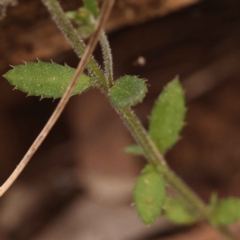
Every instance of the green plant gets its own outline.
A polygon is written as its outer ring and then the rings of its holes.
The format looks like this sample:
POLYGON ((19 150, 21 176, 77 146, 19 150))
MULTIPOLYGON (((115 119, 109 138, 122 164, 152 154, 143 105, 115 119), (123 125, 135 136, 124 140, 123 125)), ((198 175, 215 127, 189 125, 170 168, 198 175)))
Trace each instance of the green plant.
POLYGON ((134 190, 134 201, 139 215, 143 222, 151 225, 161 213, 174 222, 180 224, 189 224, 199 221, 207 221, 230 239, 237 239, 228 229, 226 225, 236 221, 240 218, 240 211, 236 210, 240 204, 240 200, 232 198, 224 200, 219 200, 214 196, 207 206, 202 201, 168 166, 163 155, 167 149, 171 148, 179 138, 179 133, 184 125, 184 118, 186 109, 183 90, 177 78, 168 84, 156 102, 150 117, 149 132, 145 130, 131 108, 142 101, 147 91, 146 81, 135 76, 125 76, 113 82, 112 61, 111 50, 102 28, 108 16, 113 4, 113 0, 105 0, 99 14, 97 0, 84 0, 84 7, 74 12, 64 13, 56 0, 42 0, 60 29, 72 45, 81 60, 75 72, 71 68, 51 63, 29 63, 15 67, 4 75, 12 85, 29 94, 44 97, 61 97, 59 104, 46 125, 13 173, 0 189, 0 195, 3 195, 16 179, 43 141, 63 110, 71 95, 79 93, 92 86, 99 88, 109 99, 112 105, 126 124, 136 141, 137 145, 128 147, 126 151, 130 153, 144 155, 148 163, 137 180, 134 190), (91 55, 97 43, 99 37, 103 52, 105 72, 104 73, 91 55), (178 192, 179 196, 175 197, 167 196, 165 190, 167 184, 178 192), (85 37, 91 34, 91 38, 86 48, 79 36, 85 37), (69 18, 76 23, 77 31, 70 25, 69 18), (88 77, 82 74, 86 66, 88 73, 88 77))
MULTIPOLYGON (((11 70, 7 72, 4 76, 15 88, 27 93, 30 96, 39 96, 42 98, 60 98, 64 93, 69 83, 69 79, 74 75, 75 69, 57 64, 53 63, 49 64, 44 62, 38 61, 38 63, 25 63, 25 65, 20 65, 15 67, 11 70)), ((74 89, 72 95, 79 94, 91 86, 91 79, 87 76, 82 74, 74 89)))

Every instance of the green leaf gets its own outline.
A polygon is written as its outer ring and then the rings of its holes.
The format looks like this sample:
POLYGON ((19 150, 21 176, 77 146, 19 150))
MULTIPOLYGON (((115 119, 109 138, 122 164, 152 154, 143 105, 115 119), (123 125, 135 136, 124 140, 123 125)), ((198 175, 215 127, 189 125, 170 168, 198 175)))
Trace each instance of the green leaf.
POLYGON ((87 9, 92 13, 95 18, 97 18, 99 13, 98 3, 97 0, 83 0, 84 5, 86 9, 87 9))
POLYGON ((191 224, 197 221, 197 219, 189 210, 189 208, 185 201, 183 199, 177 198, 167 197, 169 198, 166 198, 164 210, 165 216, 171 221, 178 224, 191 224))
POLYGON ((128 75, 121 78, 117 81, 116 81, 114 85, 111 89, 109 95, 111 102, 118 108, 122 108, 130 106, 134 106, 142 101, 145 96, 147 91, 147 87, 145 81, 135 76, 128 76, 128 75))
POLYGON ((84 8, 80 8, 76 11, 69 11, 65 13, 66 17, 67 17, 75 22, 75 24, 80 25, 90 25, 90 24, 94 26, 94 22, 92 20, 92 15, 90 11, 88 9, 84 8))
POLYGON ((67 11, 66 13, 65 11, 65 16, 70 19, 76 21, 78 21, 78 16, 77 11, 67 11))
POLYGON ((77 26, 77 32, 80 37, 85 38, 89 37, 94 31, 95 25, 92 15, 92 14, 88 9, 84 8, 80 8, 76 11, 70 11, 65 13, 66 17, 67 17, 73 21, 77 26))
MULTIPOLYGON (((18 89, 32 96, 40 96, 43 98, 57 98, 62 97, 75 72, 75 69, 68 66, 64 66, 54 63, 48 63, 39 61, 39 62, 26 63, 23 65, 14 66, 13 69, 8 71, 4 76, 10 83, 18 89)), ((91 86, 91 81, 89 77, 85 75, 81 75, 79 80, 74 90, 72 95, 81 93, 82 92, 91 86)))
POLYGON ((144 155, 144 152, 142 148, 140 147, 142 146, 136 145, 131 145, 133 146, 129 146, 124 149, 125 152, 130 154, 137 155, 144 155))
POLYGON ((240 199, 236 198, 229 198, 227 199, 221 200, 216 204, 213 210, 212 215, 213 216, 211 220, 212 225, 227 225, 235 222, 240 219, 240 199))
POLYGON ((138 214, 143 222, 148 225, 152 224, 159 215, 161 212, 165 197, 166 193, 165 192, 165 184, 163 179, 162 178, 154 168, 153 166, 149 164, 143 169, 142 173, 138 178, 136 182, 136 184, 134 188, 134 203, 135 203, 138 214))
POLYGON ((167 85, 163 92, 159 97, 155 104, 150 117, 150 122, 149 133, 152 139, 162 154, 164 154, 166 150, 173 146, 175 142, 179 139, 179 133, 183 126, 184 125, 183 121, 185 116, 185 110, 184 93, 182 88, 177 78, 176 78, 167 85))

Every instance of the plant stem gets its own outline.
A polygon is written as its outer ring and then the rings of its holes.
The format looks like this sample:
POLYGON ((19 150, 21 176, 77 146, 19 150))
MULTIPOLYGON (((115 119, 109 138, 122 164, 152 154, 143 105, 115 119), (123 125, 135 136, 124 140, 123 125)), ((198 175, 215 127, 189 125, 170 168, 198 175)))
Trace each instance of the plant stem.
POLYGON ((165 178, 167 182, 179 192, 189 204, 194 205, 194 207, 198 209, 205 218, 209 218, 208 210, 205 205, 189 187, 177 176, 175 174, 167 165, 164 157, 160 154, 155 145, 142 125, 134 113, 128 107, 123 109, 118 109, 119 114, 121 115, 126 124, 136 141, 143 149, 146 157, 150 164, 154 164, 157 168, 157 166, 161 166, 161 171, 165 178))
MULTIPOLYGON (((76 32, 73 28, 68 18, 66 18, 65 14, 62 9, 57 0, 42 0, 44 4, 48 9, 53 19, 66 38, 70 43, 77 54, 81 59, 86 47, 84 43, 78 36, 76 32)), ((99 66, 92 56, 91 57, 87 66, 88 72, 91 77, 95 80, 95 84, 100 87, 107 91, 108 87, 108 85, 105 77, 99 66)), ((108 1, 110 0, 106 0, 104 1, 108 1)))
MULTIPOLYGON (((138 119, 130 108, 125 108, 123 109, 115 109, 120 115, 129 129, 136 141, 143 149, 148 162, 153 164, 157 167, 161 166, 160 167, 163 174, 168 184, 169 184, 178 191, 187 202, 192 206, 199 216, 209 222, 210 222, 210 213, 207 207, 199 197, 168 167, 164 158, 159 152, 155 145, 150 138, 148 134, 138 119)), ((82 42, 78 39, 76 34, 73 30, 69 22, 66 18, 61 8, 55 0, 46 0, 52 5, 48 4, 48 8, 59 27, 67 38, 71 43, 78 54, 81 55, 82 51, 82 42)), ((93 68, 89 63, 89 71, 93 77, 96 77, 97 84, 101 86, 101 84, 97 81, 103 81, 103 74, 96 63, 93 68)), ((229 239, 234 240, 238 240, 230 231, 227 227, 223 226, 216 228, 224 235, 229 239)), ((109 90, 108 88, 108 84, 104 83, 107 87, 102 88, 103 92, 107 95, 109 90)), ((104 53, 105 57, 109 57, 104 53)), ((107 82, 106 78, 104 82, 107 82)))
MULTIPOLYGON (((161 166, 161 171, 167 183, 173 187, 194 210, 200 218, 210 222, 211 218, 211 214, 207 207, 204 203, 191 188, 178 177, 168 166, 163 156, 159 152, 151 139, 136 116, 131 110, 130 108, 126 108, 122 109, 117 109, 118 113, 120 114, 136 141, 143 149, 146 157, 149 163, 151 163, 156 166, 161 166)), ((229 239, 233 240, 237 240, 237 239, 226 226, 217 226, 218 231, 225 235, 229 239)))
MULTIPOLYGON (((99 86, 107 96, 109 89, 109 85, 103 73, 93 58, 89 59, 92 52, 97 42, 99 36, 102 30, 102 28, 109 14, 114 1, 115 0, 105 0, 103 6, 97 25, 97 28, 90 41, 85 52, 85 45, 79 38, 56 0, 43 0, 43 2, 47 7, 58 26, 72 45, 78 55, 81 56, 84 54, 75 74, 65 93, 53 114, 44 128, 32 145, 20 163, 9 178, 0 189, 0 196, 2 196, 12 184, 19 175, 31 158, 43 141, 57 120, 63 110, 69 99, 72 91, 77 81, 78 77, 83 71, 87 63, 88 63, 87 67, 90 74, 98 87, 99 86)), ((210 223, 211 216, 207 207, 199 197, 168 167, 164 158, 160 153, 144 128, 136 116, 130 108, 116 109, 116 110, 120 115, 129 129, 138 144, 143 148, 146 157, 148 161, 156 166, 161 168, 161 172, 168 183, 179 192, 186 201, 197 211, 198 215, 210 223)), ((224 226, 217 227, 217 229, 229 239, 234 240, 238 239, 232 234, 228 228, 224 226)))
MULTIPOLYGON (((185 200, 197 211, 198 215, 204 219, 209 222, 210 220, 210 213, 207 207, 199 197, 168 167, 164 158, 159 152, 155 145, 142 125, 138 119, 130 108, 126 108, 122 109, 115 109, 120 115, 129 129, 138 144, 143 148, 146 157, 148 161, 158 167, 160 166, 162 172, 167 182, 180 193, 185 200)), ((51 14, 59 27, 70 42, 75 50, 78 53, 79 57, 82 53, 84 45, 78 38, 77 35, 66 18, 61 8, 58 3, 54 0, 45 0, 45 2, 48 2, 47 6, 51 14)), ((104 86, 102 90, 107 95, 109 90, 108 88, 107 79, 103 80, 104 76, 97 64, 95 62, 92 64, 88 64, 89 71, 92 76, 96 78, 97 85, 104 86), (101 84, 102 81, 105 84, 101 84)), ((229 239, 234 240, 238 240, 230 231, 227 227, 223 226, 216 228, 229 239)), ((108 69, 111 67, 111 58, 109 58, 109 52, 103 51, 105 59, 108 59, 108 63, 104 65, 107 67, 111 77, 112 71, 108 69)), ((103 38, 103 44, 106 44, 105 40, 108 40, 103 38)), ((104 50, 108 50, 111 48, 108 47, 104 50)))
POLYGON ((157 167, 160 165, 160 166, 165 167, 166 163, 162 155, 160 154, 155 145, 151 140, 148 134, 145 129, 142 125, 139 120, 134 113, 130 108, 120 108, 122 109, 117 109, 117 111, 120 115, 129 129, 135 140, 143 149, 147 161, 157 167))
MULTIPOLYGON (((96 24, 95 30, 86 48, 73 77, 66 90, 64 94, 53 113, 46 124, 25 155, 21 161, 9 177, 0 188, 0 196, 2 196, 12 185, 23 170, 34 154, 40 146, 58 119, 60 115, 64 109, 70 98, 73 90, 76 85, 80 75, 82 74, 90 58, 92 53, 95 48, 101 33, 103 27, 109 15, 113 5, 114 0, 105 0, 102 7, 100 15, 96 24)), ((46 2, 53 2, 56 0, 44 0, 46 4, 46 2)))
POLYGON ((113 63, 111 49, 109 45, 109 43, 106 35, 103 31, 100 37, 100 42, 102 50, 104 60, 104 64, 105 70, 104 68, 105 77, 107 80, 109 88, 113 85, 113 63))

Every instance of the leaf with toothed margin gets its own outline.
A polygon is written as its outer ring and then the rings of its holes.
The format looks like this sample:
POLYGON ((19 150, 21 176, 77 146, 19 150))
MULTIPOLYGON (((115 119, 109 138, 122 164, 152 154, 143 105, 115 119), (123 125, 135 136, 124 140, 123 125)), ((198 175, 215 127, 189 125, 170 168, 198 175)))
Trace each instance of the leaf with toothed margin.
MULTIPOLYGON (((32 62, 26 63, 23 65, 14 66, 12 70, 10 70, 3 76, 16 88, 26 93, 31 96, 39 96, 43 98, 57 98, 62 97, 75 72, 75 69, 68 66, 64 66, 54 63, 48 63, 39 61, 38 63, 32 62)), ((72 94, 72 95, 79 94, 91 86, 91 79, 87 76, 83 74, 80 78, 72 94)))
POLYGON ((129 76, 127 75, 117 80, 111 89, 109 95, 111 102, 118 108, 122 108, 132 106, 134 106, 142 101, 145 96, 147 91, 147 87, 145 81, 142 79, 135 76, 129 76))
POLYGON ((184 97, 184 92, 178 79, 176 78, 168 84, 165 88, 163 92, 159 97, 156 102, 151 114, 150 118, 150 122, 149 131, 150 136, 162 154, 164 154, 166 150, 173 146, 179 138, 179 133, 182 128, 184 124, 185 110, 186 112, 184 97))
POLYGON ((152 224, 154 222, 161 212, 165 197, 166 193, 165 192, 165 185, 164 181, 162 177, 158 172, 152 165, 148 164, 143 170, 141 175, 137 179, 134 189, 134 201, 138 214, 143 222, 148 225, 152 224))

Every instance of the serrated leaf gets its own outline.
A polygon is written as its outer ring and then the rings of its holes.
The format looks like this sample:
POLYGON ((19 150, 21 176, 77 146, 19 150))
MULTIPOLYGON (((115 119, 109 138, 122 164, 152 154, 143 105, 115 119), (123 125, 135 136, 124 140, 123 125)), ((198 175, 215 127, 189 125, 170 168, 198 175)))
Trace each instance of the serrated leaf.
POLYGON ((167 85, 162 93, 156 102, 151 114, 150 119, 149 133, 152 139, 162 154, 164 154, 166 150, 173 146, 179 138, 179 133, 182 128, 184 124, 183 122, 185 115, 185 111, 184 92, 179 81, 176 77, 174 80, 167 85))
MULTIPOLYGON (((45 98, 57 98, 62 97, 75 72, 75 69, 68 66, 64 66, 54 63, 38 62, 27 63, 23 65, 14 66, 13 69, 8 71, 4 76, 10 83, 18 89, 32 96, 39 96, 45 98)), ((81 93, 92 85, 89 77, 85 75, 81 75, 79 80, 74 90, 72 95, 81 93)))
POLYGON ((145 81, 142 79, 135 76, 129 76, 127 75, 117 80, 111 89, 109 95, 111 102, 118 108, 122 108, 130 106, 134 106, 142 101, 145 96, 147 91, 147 87, 145 81))
POLYGON ((125 152, 130 154, 137 155, 144 155, 144 152, 142 148, 140 147, 142 146, 136 145, 131 145, 133 146, 129 146, 124 149, 125 152))
POLYGON ((159 174, 154 168, 153 166, 149 164, 143 169, 142 173, 138 178, 135 185, 134 190, 134 203, 135 203, 138 214, 143 222, 148 225, 152 224, 154 222, 161 212, 165 197, 166 193, 165 192, 165 184, 163 179, 159 174))
POLYGON ((84 5, 86 9, 87 9, 92 13, 95 18, 97 18, 99 13, 99 9, 97 0, 83 0, 84 5))
POLYGON ((211 223, 214 225, 227 225, 235 222, 240 219, 240 199, 236 198, 227 198, 229 199, 220 200, 215 206, 213 210, 212 215, 211 223))
POLYGON ((165 202, 164 209, 165 216, 171 221, 178 224, 191 224, 197 221, 197 219, 189 210, 188 206, 184 200, 179 198, 177 198, 167 197, 165 202))

